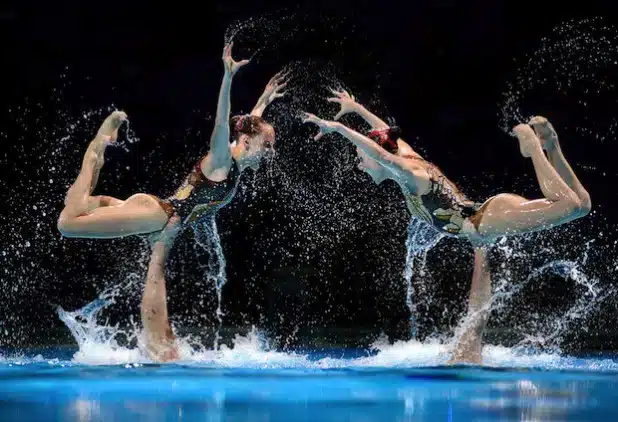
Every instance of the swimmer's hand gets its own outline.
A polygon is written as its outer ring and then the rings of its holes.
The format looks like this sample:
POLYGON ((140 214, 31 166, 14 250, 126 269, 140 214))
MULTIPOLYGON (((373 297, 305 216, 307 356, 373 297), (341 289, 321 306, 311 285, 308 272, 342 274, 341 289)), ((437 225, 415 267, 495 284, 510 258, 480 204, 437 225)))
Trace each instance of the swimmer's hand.
POLYGON ((349 113, 358 112, 358 104, 353 96, 346 91, 345 90, 339 91, 331 88, 330 91, 336 96, 327 99, 327 101, 337 103, 341 105, 340 111, 335 115, 334 120, 338 120, 344 115, 349 113))
POLYGON ((272 77, 266 86, 264 91, 257 102, 251 113, 253 115, 261 117, 267 106, 277 99, 286 96, 286 91, 280 91, 288 85, 288 72, 279 72, 272 77))
POLYGON ((286 92, 280 91, 287 86, 288 82, 288 72, 279 72, 271 78, 259 100, 259 102, 262 102, 266 105, 268 105, 277 99, 285 96, 286 92))
POLYGON ((331 133, 337 131, 337 128, 341 125, 339 122, 329 121, 324 120, 312 114, 304 112, 302 115, 303 123, 312 123, 318 126, 319 130, 319 134, 315 135, 314 140, 319 140, 323 135, 331 133))
POLYGON ((242 60, 238 62, 234 61, 232 57, 232 52, 233 43, 232 41, 224 47, 222 59, 224 64, 225 71, 229 76, 233 76, 240 68, 244 66, 250 62, 250 60, 242 60))

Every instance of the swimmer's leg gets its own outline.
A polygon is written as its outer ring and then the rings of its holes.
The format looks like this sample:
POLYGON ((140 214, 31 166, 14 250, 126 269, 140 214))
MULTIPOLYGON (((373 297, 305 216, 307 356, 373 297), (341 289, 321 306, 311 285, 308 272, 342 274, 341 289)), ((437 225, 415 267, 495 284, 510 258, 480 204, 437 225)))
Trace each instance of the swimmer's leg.
POLYGON ((100 201, 91 199, 91 195, 96 185, 101 168, 104 163, 104 155, 106 147, 111 143, 115 141, 118 135, 118 130, 122 123, 126 120, 126 116, 123 112, 115 111, 106 118, 99 129, 98 133, 89 145, 83 159, 79 175, 69 189, 65 198, 65 206, 64 213, 71 216, 77 216, 85 213, 100 201))
MULTIPOLYGON (((74 215, 65 208, 60 215, 57 226, 62 235, 66 237, 91 238, 114 238, 132 235, 148 234, 162 230, 168 221, 169 217, 168 212, 162 206, 158 199, 150 195, 141 193, 133 195, 125 201, 120 201, 120 205, 96 206, 102 202, 95 203, 92 210, 80 215, 74 215)), ((91 197, 90 203, 97 201, 97 197, 91 197)))
POLYGON ((169 216, 156 198, 145 194, 135 194, 125 201, 107 196, 92 196, 104 158, 105 148, 117 138, 119 128, 126 118, 126 114, 116 111, 106 118, 94 139, 90 144, 84 157, 80 173, 65 197, 65 206, 58 220, 58 229, 65 237, 99 238, 112 238, 138 234, 146 234, 161 230, 168 221, 169 216))
POLYGON ((144 340, 146 348, 153 361, 164 362, 175 360, 179 358, 177 341, 169 322, 167 304, 165 274, 165 264, 170 250, 180 227, 180 220, 177 216, 173 216, 157 241, 153 246, 140 308, 141 312, 141 318, 144 329, 144 340))
POLYGON ((482 346, 483 332, 489 317, 492 295, 491 277, 487 255, 489 251, 484 247, 475 246, 474 251, 474 267, 471 286, 467 315, 464 320, 459 334, 455 341, 452 357, 449 361, 450 364, 464 363, 477 364, 482 364, 482 346))
POLYGON ((541 116, 536 116, 529 121, 535 132, 543 144, 543 148, 546 152, 549 160, 560 176, 565 182, 577 195, 584 205, 584 208, 591 208, 591 202, 590 196, 579 180, 564 156, 559 143, 558 136, 553 126, 547 119, 541 116))
POLYGON ((513 194, 501 194, 489 200, 483 210, 478 229, 478 234, 486 241, 501 236, 532 232, 551 228, 584 216, 590 211, 590 202, 584 202, 569 186, 560 176, 548 160, 544 153, 539 139, 528 125, 520 125, 514 129, 520 143, 520 148, 523 155, 532 159, 539 185, 546 198, 537 200, 529 200, 513 194))

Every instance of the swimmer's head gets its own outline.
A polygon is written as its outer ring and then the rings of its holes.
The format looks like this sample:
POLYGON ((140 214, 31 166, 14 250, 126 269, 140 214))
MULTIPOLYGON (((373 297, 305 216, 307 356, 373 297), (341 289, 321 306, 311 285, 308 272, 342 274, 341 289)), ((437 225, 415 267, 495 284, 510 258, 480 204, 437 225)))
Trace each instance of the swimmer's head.
POLYGON ((242 157, 252 169, 257 170, 262 159, 272 158, 275 152, 274 148, 275 142, 275 131, 272 125, 259 116, 247 115, 239 115, 231 118, 230 124, 231 136, 232 140, 244 146, 246 152, 242 157))
MULTIPOLYGON (((401 128, 394 126, 380 130, 372 130, 367 136, 391 154, 398 154, 399 149, 397 140, 401 137, 401 128)), ((377 185, 388 178, 388 174, 382 165, 368 155, 359 148, 357 148, 357 151, 360 161, 358 168, 368 174, 377 185)))
POLYGON ((399 149, 397 141, 401 136, 401 129, 397 126, 392 126, 385 129, 376 130, 372 130, 367 136, 387 151, 393 154, 397 154, 399 149))

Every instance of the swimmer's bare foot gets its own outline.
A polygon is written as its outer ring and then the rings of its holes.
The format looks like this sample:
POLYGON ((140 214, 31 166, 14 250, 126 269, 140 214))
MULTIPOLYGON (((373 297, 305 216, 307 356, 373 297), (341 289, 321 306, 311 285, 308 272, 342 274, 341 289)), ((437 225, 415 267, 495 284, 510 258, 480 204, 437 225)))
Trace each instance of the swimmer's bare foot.
POLYGON ((553 126, 545 117, 541 116, 536 116, 529 120, 528 124, 532 126, 533 130, 541 141, 543 149, 547 150, 551 149, 555 147, 558 141, 558 137, 556 132, 553 126))
POLYGON ((525 124, 518 124, 513 130, 514 134, 515 134, 519 141, 520 149, 521 154, 525 157, 530 157, 538 151, 542 152, 541 142, 534 132, 531 127, 525 124))
POLYGON ((118 131, 123 122, 127 121, 127 115, 125 112, 116 110, 109 115, 104 121, 101 125, 97 133, 97 138, 102 140, 108 143, 112 143, 116 141, 118 136, 118 131))

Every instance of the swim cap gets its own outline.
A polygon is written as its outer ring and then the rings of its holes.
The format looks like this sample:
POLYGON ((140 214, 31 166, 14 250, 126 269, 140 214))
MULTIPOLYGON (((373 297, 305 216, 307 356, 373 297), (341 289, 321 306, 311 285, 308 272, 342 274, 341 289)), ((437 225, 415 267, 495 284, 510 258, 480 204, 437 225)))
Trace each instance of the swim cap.
POLYGON ((397 126, 393 126, 385 129, 380 129, 372 130, 367 136, 387 151, 394 154, 398 152, 397 138, 399 140, 401 133, 401 129, 397 126))

